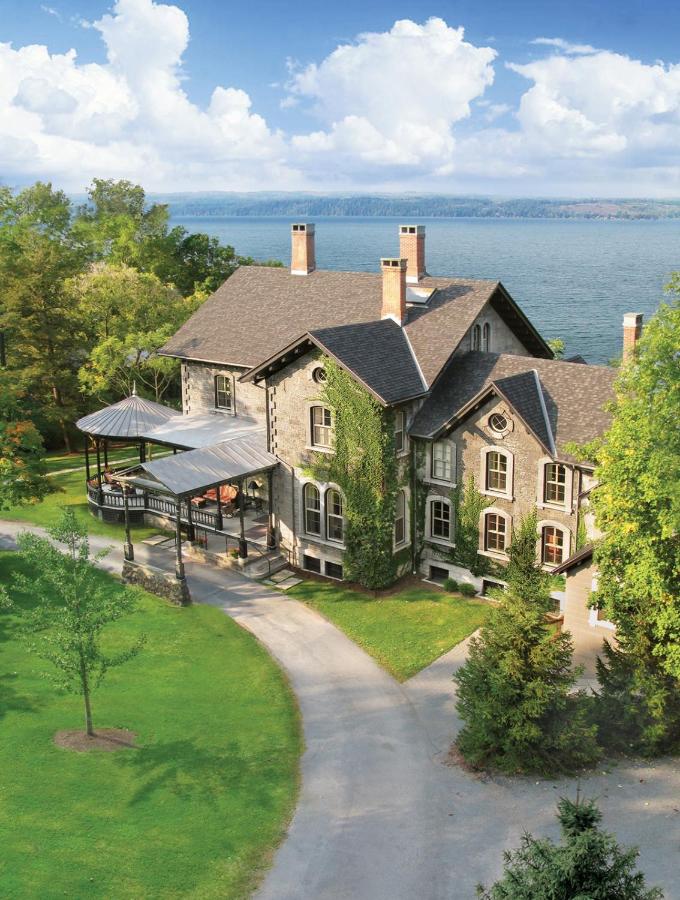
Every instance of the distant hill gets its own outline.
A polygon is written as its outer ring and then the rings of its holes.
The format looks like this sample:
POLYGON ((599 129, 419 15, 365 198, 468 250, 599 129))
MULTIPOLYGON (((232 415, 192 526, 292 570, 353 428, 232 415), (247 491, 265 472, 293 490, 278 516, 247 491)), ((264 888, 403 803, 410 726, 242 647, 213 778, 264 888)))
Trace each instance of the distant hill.
POLYGON ((214 193, 151 194, 148 199, 168 204, 172 215, 185 217, 262 216, 282 217, 361 216, 378 216, 412 218, 446 217, 600 219, 641 219, 680 218, 680 200, 622 199, 498 199, 482 197, 458 197, 435 195, 328 195, 281 193, 214 193))

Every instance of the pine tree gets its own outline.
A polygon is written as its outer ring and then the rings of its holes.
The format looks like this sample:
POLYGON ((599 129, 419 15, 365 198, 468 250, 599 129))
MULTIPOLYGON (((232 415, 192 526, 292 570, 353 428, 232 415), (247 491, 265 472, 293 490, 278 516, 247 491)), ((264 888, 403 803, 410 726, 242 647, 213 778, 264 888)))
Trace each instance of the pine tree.
POLYGON ((661 900, 663 894, 659 888, 646 888, 644 875, 634 869, 638 852, 636 848, 622 849, 614 837, 598 828, 602 815, 593 800, 582 801, 578 796, 575 802, 562 798, 558 804, 558 818, 562 831, 562 844, 557 844, 547 839, 537 839, 526 833, 519 849, 505 854, 504 876, 487 891, 481 885, 478 889, 478 896, 484 900, 561 900, 661 900))

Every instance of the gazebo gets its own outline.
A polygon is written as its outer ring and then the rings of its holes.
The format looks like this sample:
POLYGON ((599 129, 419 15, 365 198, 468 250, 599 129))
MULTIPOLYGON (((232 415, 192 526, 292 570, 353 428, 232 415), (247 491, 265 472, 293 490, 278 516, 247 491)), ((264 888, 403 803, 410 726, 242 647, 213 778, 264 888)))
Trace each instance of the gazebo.
POLYGON ((134 387, 132 394, 128 397, 103 409, 85 416, 76 422, 76 427, 86 435, 85 450, 86 479, 89 501, 100 508, 104 508, 103 479, 108 469, 108 452, 111 442, 134 444, 138 448, 140 464, 146 460, 146 433, 164 424, 174 417, 181 416, 179 412, 161 404, 139 397, 134 387), (90 454, 90 445, 92 441, 96 455, 96 475, 92 477, 90 454))

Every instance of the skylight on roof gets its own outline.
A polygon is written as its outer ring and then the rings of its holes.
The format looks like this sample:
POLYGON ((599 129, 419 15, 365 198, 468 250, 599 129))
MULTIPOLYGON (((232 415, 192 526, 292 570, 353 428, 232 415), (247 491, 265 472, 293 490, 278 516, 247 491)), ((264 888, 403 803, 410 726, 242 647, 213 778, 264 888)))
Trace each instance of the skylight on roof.
POLYGON ((407 285, 406 290, 406 302, 413 304, 424 305, 428 303, 435 290, 434 288, 425 288, 415 287, 407 285))

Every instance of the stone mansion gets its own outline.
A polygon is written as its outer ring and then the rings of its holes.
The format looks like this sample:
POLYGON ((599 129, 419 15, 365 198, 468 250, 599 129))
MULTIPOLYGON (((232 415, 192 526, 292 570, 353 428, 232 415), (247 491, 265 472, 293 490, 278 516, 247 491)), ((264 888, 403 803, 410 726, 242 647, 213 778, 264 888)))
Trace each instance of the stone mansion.
MULTIPOLYGON (((187 321, 161 351, 181 360, 183 415, 222 421, 226 432, 260 434, 265 452, 276 459, 269 478, 271 538, 294 566, 333 578, 351 577, 345 558, 347 500, 340 486, 312 478, 309 464, 321 454, 333 454, 336 411, 323 401, 327 367, 331 359, 384 408, 400 477, 394 512, 393 549, 401 573, 417 569, 434 580, 450 575, 484 589, 484 581, 501 581, 514 525, 534 509, 538 512, 537 555, 548 570, 559 566, 593 535, 585 503, 592 481, 592 467, 574 458, 568 447, 597 438, 608 425, 607 403, 612 399, 613 368, 586 364, 583 359, 559 360, 500 282, 429 276, 426 270, 424 226, 399 226, 399 256, 380 259, 378 273, 319 271, 315 264, 315 227, 311 224, 292 224, 291 268, 241 266, 187 321), (464 566, 456 552, 457 497, 472 480, 480 501, 475 567, 464 566)), ((626 319, 623 347, 631 347, 639 333, 639 321, 626 319)))

